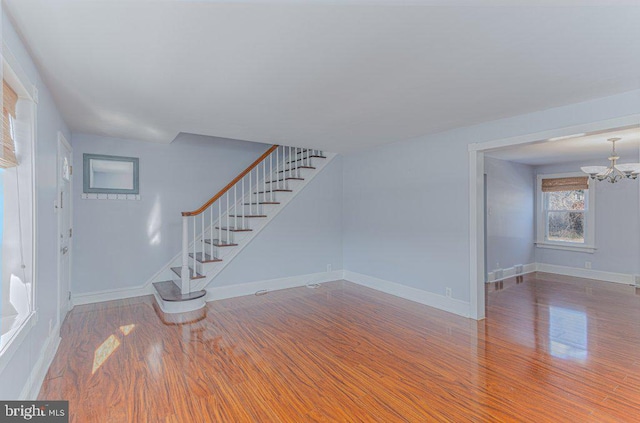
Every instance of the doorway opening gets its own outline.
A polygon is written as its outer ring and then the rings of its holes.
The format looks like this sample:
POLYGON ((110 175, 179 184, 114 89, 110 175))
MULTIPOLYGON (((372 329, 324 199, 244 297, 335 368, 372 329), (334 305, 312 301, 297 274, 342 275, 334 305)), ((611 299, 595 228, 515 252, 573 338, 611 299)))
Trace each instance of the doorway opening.
MULTIPOLYGON (((610 147, 605 141, 609 135, 621 133, 627 137, 631 134, 640 134, 640 115, 632 115, 614 119, 471 145, 469 149, 470 169, 470 245, 471 266, 470 273, 471 305, 470 316, 479 320, 485 318, 486 282, 497 282, 507 277, 538 270, 562 270, 557 264, 544 263, 542 269, 538 269, 538 260, 549 262, 544 251, 569 251, 576 250, 586 254, 592 247, 578 237, 567 225, 563 228, 561 222, 572 220, 580 221, 582 211, 548 210, 546 223, 539 223, 544 211, 545 197, 540 195, 539 183, 542 178, 527 181, 529 193, 534 196, 528 200, 533 207, 529 213, 529 230, 525 229, 527 239, 512 240, 528 251, 530 264, 518 259, 505 262, 496 259, 495 251, 491 251, 491 236, 504 236, 496 231, 489 233, 492 229, 492 215, 506 219, 491 204, 491 176, 487 174, 487 188, 485 188, 485 173, 496 167, 495 160, 523 165, 505 169, 498 169, 498 173, 503 172, 502 178, 526 178, 523 173, 532 175, 578 176, 583 178, 589 176, 580 170, 580 163, 584 166, 594 164, 606 165, 610 147), (548 242, 549 228, 544 225, 550 221, 557 223, 551 230, 553 235, 564 230, 566 236, 575 235, 574 239, 563 239, 563 245, 544 245, 545 235, 548 242), (557 162, 561 157, 548 151, 564 152, 564 164, 557 162), (568 163, 573 166, 570 173, 561 169, 568 163), (534 160, 548 160, 545 167, 534 160), (521 166, 530 166, 527 172, 522 171, 521 166), (518 160, 531 163, 517 163, 518 160), (485 216, 488 222, 485 228, 485 216), (549 160, 550 155, 556 158, 549 160)), ((639 162, 637 142, 631 154, 626 154, 627 161, 639 162)), ((632 181, 636 200, 640 194, 639 181, 632 181)), ((633 206, 633 212, 638 213, 640 201, 633 206)), ((588 225, 584 220, 585 234, 589 234, 588 225)), ((574 206, 581 204, 577 194, 574 206)), ((592 186, 606 184, 606 182, 595 182, 592 186)), ((512 206, 524 206, 516 201, 512 206)), ((506 190, 515 188, 509 184, 506 190)), ((507 246, 508 253, 514 252, 507 246)), ((574 229, 581 226, 574 223, 574 229)), ((596 231, 591 227, 591 235, 596 231)), ((634 259, 639 262, 640 255, 634 259)))

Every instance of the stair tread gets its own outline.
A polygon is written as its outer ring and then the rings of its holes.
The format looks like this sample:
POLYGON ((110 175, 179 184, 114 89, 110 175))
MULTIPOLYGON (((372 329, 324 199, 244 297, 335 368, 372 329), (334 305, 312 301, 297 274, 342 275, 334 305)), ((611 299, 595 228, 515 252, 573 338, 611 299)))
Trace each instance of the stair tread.
POLYGON ((280 170, 278 173, 282 173, 287 172, 294 171, 298 169, 316 169, 315 167, 311 166, 297 166, 297 167, 289 169, 280 170))
MULTIPOLYGON (((238 216, 236 217, 243 218, 265 218, 268 216, 266 215, 237 215, 238 216)), ((235 218, 236 216, 236 215, 229 215, 229 217, 235 218)))
POLYGON ((287 161, 286 164, 307 160, 307 158, 313 158, 317 158, 326 159, 326 156, 316 155, 311 155, 309 156, 307 157, 307 156, 295 160, 287 161))
POLYGON ((225 231, 228 229, 229 231, 234 232, 248 232, 253 230, 249 228, 236 228, 232 226, 226 227, 217 227, 216 225, 215 229, 219 229, 225 231))
POLYGON ((284 189, 279 188, 271 190, 254 192, 253 194, 262 194, 274 192, 293 192, 293 190, 289 189, 284 189))
POLYGON ((186 294, 182 294, 178 282, 170 280, 171 281, 164 281, 152 283, 162 300, 175 302, 186 301, 203 297, 203 296, 207 294, 205 290, 196 291, 186 294))
POLYGON ((262 201, 261 201, 257 203, 244 203, 244 205, 257 205, 255 204, 262 205, 260 204, 275 205, 280 204, 280 202, 272 202, 266 201, 268 202, 262 201))
POLYGON ((225 241, 221 241, 218 239, 205 239, 204 242, 218 247, 224 247, 237 246, 238 244, 233 243, 229 243, 225 241))
MULTIPOLYGON (((198 279, 205 278, 205 276, 197 273, 196 272, 194 276, 194 272, 192 268, 189 268, 189 273, 190 279, 198 279)), ((179 267, 171 267, 171 270, 175 273, 180 277, 181 277, 182 268, 178 266, 179 267)))
MULTIPOLYGON (((218 262, 222 261, 222 259, 216 257, 212 257, 212 256, 206 253, 204 253, 204 259, 203 257, 203 253, 199 252, 197 253, 196 254, 196 260, 201 263, 205 263, 218 262)), ((193 258, 193 253, 189 253, 189 257, 193 258)))
POLYGON ((280 179, 271 181, 266 181, 266 183, 276 183, 283 182, 289 180, 304 180, 304 178, 296 177, 285 177, 284 179, 280 179))

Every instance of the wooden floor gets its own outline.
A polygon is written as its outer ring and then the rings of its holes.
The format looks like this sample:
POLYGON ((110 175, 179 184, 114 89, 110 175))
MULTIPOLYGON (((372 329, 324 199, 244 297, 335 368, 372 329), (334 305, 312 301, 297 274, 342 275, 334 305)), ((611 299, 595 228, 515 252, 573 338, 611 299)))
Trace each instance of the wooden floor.
POLYGON ((73 422, 314 422, 530 421, 535 422, 640 422, 640 298, 633 287, 536 273, 521 280, 488 285, 487 320, 476 322, 346 282, 327 283, 317 289, 299 288, 209 303, 201 315, 193 314, 191 323, 169 322, 156 312, 152 297, 75 307, 63 326, 62 342, 42 388, 39 399, 68 399, 73 422))

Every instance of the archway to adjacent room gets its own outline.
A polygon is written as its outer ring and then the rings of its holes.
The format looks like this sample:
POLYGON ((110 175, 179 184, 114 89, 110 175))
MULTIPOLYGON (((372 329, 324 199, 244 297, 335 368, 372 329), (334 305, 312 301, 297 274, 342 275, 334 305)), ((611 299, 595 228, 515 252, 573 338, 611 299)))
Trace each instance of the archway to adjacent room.
POLYGON ((470 317, 479 320, 485 318, 485 278, 487 273, 485 259, 486 255, 485 242, 485 153, 504 148, 545 142, 551 139, 555 139, 574 136, 576 134, 594 134, 627 128, 640 127, 640 113, 606 120, 562 128, 475 144, 469 145, 470 194, 470 317))

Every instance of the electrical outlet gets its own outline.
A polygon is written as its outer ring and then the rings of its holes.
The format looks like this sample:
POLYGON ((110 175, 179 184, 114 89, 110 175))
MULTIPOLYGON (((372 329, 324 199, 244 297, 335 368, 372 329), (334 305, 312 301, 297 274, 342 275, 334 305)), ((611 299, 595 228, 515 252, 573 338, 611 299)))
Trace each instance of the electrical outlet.
POLYGON ((451 288, 447 287, 445 293, 446 291, 446 297, 451 298, 452 296, 452 292, 451 288))
POLYGON ((585 261, 585 268, 587 269, 591 269, 592 267, 592 265, 591 261, 585 261))
POLYGON ((331 264, 327 264, 326 269, 327 272, 331 272, 332 270, 332 266, 331 264))

